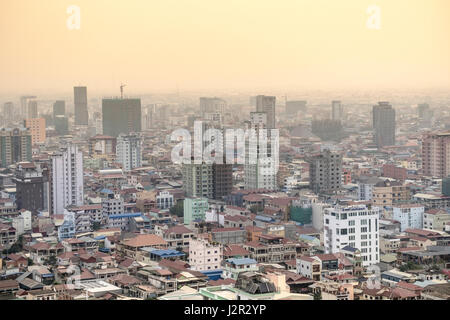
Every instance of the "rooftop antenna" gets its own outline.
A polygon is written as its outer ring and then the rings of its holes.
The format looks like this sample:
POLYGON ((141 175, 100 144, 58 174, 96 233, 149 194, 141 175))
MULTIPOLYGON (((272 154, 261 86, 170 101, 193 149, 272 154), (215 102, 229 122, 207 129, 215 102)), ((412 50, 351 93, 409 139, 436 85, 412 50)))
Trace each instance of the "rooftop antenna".
POLYGON ((125 84, 121 84, 120 88, 121 94, 121 99, 123 99, 123 88, 127 85, 125 84))

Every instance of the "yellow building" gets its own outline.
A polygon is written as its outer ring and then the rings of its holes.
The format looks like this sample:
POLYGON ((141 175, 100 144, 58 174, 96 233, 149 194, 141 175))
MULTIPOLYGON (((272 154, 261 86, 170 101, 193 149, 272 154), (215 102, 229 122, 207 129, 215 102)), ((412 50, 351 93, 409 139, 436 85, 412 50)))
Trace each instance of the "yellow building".
POLYGON ((401 183, 396 181, 391 181, 388 180, 377 183, 373 188, 373 192, 372 201, 373 205, 382 207, 383 206, 390 206, 397 203, 401 203, 410 200, 410 193, 408 188, 401 183))
POLYGON ((32 143, 33 145, 39 143, 44 143, 46 139, 46 128, 45 119, 43 118, 34 118, 32 119, 25 119, 24 122, 24 127, 29 128, 31 133, 32 139, 32 143))

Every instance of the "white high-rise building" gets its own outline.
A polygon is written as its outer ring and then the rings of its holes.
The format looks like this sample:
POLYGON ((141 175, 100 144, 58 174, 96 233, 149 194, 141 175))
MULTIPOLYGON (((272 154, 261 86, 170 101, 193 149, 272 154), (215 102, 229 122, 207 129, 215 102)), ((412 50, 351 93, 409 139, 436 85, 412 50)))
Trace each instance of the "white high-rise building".
POLYGON ((77 146, 69 144, 62 152, 57 153, 52 156, 51 191, 51 208, 50 212, 53 214, 64 214, 64 209, 68 206, 82 206, 84 201, 83 176, 83 156, 81 151, 79 151, 77 146))
POLYGON ((423 229, 423 221, 424 213, 425 209, 423 205, 417 204, 407 204, 405 205, 401 205, 393 206, 393 213, 392 218, 395 220, 400 222, 400 231, 402 232, 408 229, 423 229))
POLYGON ((260 189, 275 190, 278 188, 277 181, 277 171, 273 169, 273 165, 272 160, 275 159, 274 152, 278 152, 278 145, 272 145, 272 140, 270 136, 270 130, 267 130, 267 154, 265 155, 259 145, 259 134, 260 130, 267 129, 267 113, 263 112, 252 112, 250 119, 249 129, 254 130, 256 134, 257 143, 252 143, 246 138, 244 173, 244 185, 245 189, 260 189))
POLYGON ((142 163, 142 140, 140 135, 136 133, 130 134, 121 134, 117 137, 116 152, 116 162, 122 164, 124 170, 128 171, 135 168, 141 167, 142 163))
POLYGON ((332 101, 332 120, 342 120, 344 115, 344 114, 343 105, 342 107, 341 101, 332 101))
POLYGON ((332 208, 325 208, 324 215, 324 244, 326 253, 337 253, 346 246, 349 246, 360 250, 362 259, 363 266, 367 266, 375 264, 380 261, 379 250, 379 226, 380 208, 376 207, 369 208, 365 205, 353 205, 349 206, 336 206, 332 208))

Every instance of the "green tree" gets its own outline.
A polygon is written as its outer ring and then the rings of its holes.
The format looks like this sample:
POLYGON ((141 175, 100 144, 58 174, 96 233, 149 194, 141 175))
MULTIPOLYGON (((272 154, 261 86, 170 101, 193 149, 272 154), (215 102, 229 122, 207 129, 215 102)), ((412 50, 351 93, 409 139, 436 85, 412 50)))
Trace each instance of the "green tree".
POLYGON ((179 217, 183 217, 184 213, 184 201, 178 201, 175 206, 171 207, 170 209, 170 213, 179 217))

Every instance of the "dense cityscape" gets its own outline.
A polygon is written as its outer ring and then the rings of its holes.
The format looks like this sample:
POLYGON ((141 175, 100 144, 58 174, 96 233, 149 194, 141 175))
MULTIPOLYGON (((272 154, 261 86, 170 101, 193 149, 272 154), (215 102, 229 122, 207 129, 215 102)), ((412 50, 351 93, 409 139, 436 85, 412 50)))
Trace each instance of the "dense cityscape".
POLYGON ((86 87, 73 87, 73 96, 64 100, 43 100, 31 95, 3 103, 1 139, 1 201, 0 216, 1 270, 0 291, 3 299, 51 300, 64 299, 124 300, 131 299, 186 300, 375 300, 448 299, 450 266, 450 155, 450 115, 447 95, 429 102, 407 97, 392 97, 396 101, 411 101, 407 103, 375 102, 371 106, 362 98, 311 104, 306 100, 292 100, 287 96, 230 96, 222 98, 170 95, 153 98, 126 98, 123 85, 117 98, 90 98, 86 87), (235 164, 227 161, 172 163, 171 154, 179 141, 172 133, 179 127, 193 133, 195 123, 200 123, 203 133, 208 129, 246 128, 279 130, 279 166, 276 172, 264 171, 265 162, 235 164))

